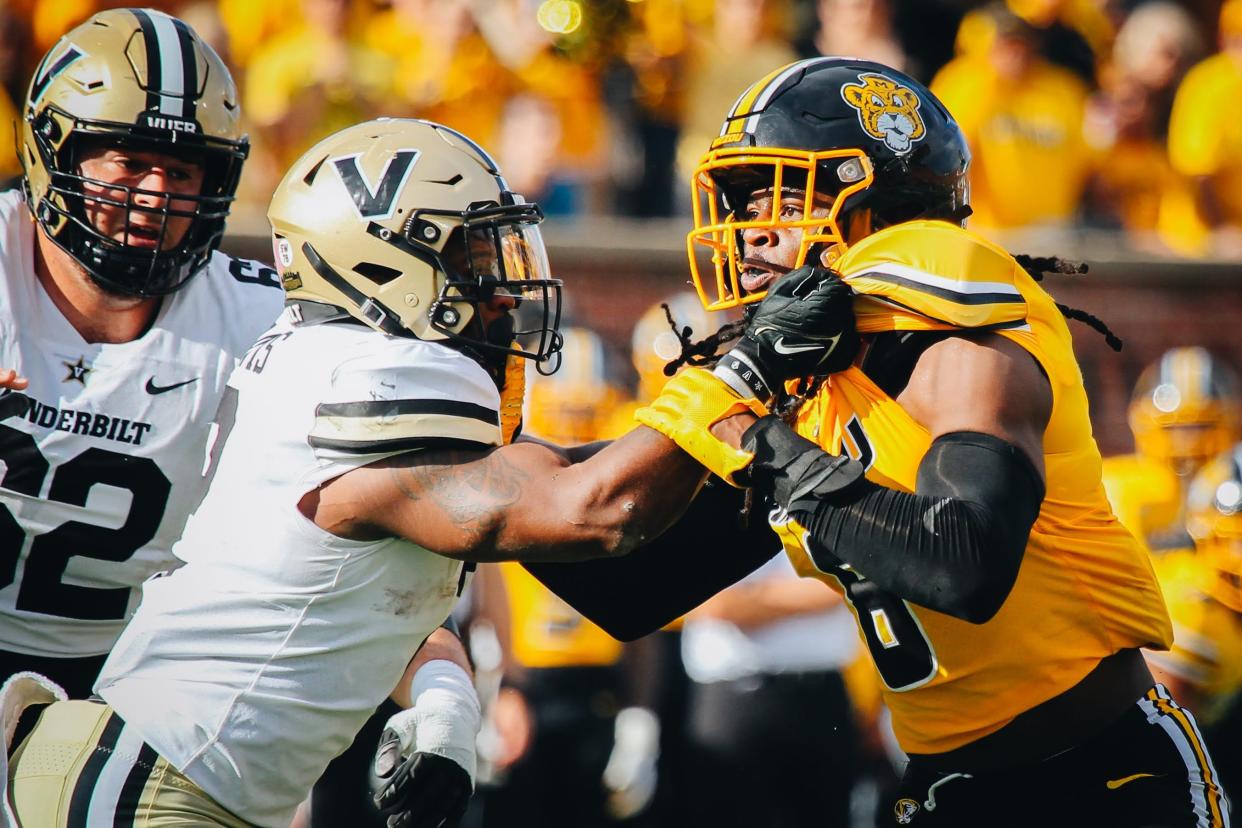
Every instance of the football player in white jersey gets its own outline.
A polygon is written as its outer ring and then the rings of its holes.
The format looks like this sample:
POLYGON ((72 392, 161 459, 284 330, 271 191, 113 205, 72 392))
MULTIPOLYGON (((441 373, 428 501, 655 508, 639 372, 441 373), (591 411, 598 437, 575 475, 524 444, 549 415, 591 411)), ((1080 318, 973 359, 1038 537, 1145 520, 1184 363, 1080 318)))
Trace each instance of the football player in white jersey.
MULTIPOLYGON (((344 749, 385 696, 411 706, 391 723, 402 736, 380 769, 393 771, 379 801, 400 825, 436 825, 465 806, 456 796, 472 782, 478 703, 459 658, 414 654, 445 620, 469 576, 469 561, 512 559, 551 562, 600 557, 607 564, 660 534, 680 515, 707 475, 699 464, 654 430, 641 428, 587 455, 513 438, 520 418, 524 356, 547 363, 559 349, 559 281, 551 278, 539 230, 542 212, 510 191, 492 159, 472 141, 450 129, 423 121, 379 119, 344 130, 316 145, 285 174, 269 210, 276 259, 290 303, 279 319, 250 349, 230 378, 210 451, 207 493, 175 549, 185 566, 145 584, 142 602, 95 684, 100 700, 50 705, 13 759, 12 792, 18 819, 74 826, 77 813, 128 826, 139 811, 154 823, 283 828, 326 764, 344 749), (534 311, 522 332, 511 314, 520 301, 534 311), (453 773, 422 774, 418 763, 454 768, 453 773)), ((716 517, 691 529, 715 566, 684 574, 705 596, 778 550, 767 527, 757 528, 763 543, 720 518, 720 503, 699 497, 716 517), (717 552, 727 540, 743 549, 717 552)), ((627 588, 647 605, 661 605, 668 578, 627 588)), ((693 542, 673 529, 664 534, 681 549, 693 542)))
POLYGON ((19 137, 23 188, 0 194, 0 389, 0 577, 0 677, 30 669, 51 677, 75 697, 85 697, 138 599, 143 580, 173 564, 170 550, 202 492, 201 471, 209 426, 237 358, 280 313, 283 297, 275 271, 255 262, 228 258, 217 250, 249 144, 239 125, 238 94, 227 68, 209 46, 183 22, 153 10, 119 9, 101 12, 65 35, 38 65, 25 102, 19 137))

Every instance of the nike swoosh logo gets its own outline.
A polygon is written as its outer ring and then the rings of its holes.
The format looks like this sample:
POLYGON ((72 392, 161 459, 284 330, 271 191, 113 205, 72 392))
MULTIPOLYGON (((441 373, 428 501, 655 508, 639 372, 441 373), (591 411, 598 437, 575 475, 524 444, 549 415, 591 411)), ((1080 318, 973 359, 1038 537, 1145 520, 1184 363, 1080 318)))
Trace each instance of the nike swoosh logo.
POLYGON ((1117 779, 1106 781, 1106 787, 1110 790, 1115 790, 1131 782, 1141 778, 1154 777, 1160 776, 1163 774, 1141 773, 1137 773, 1117 779))
POLYGON ((187 385, 197 381, 198 376, 185 381, 165 386, 156 385, 153 377, 148 379, 144 389, 151 395, 158 395, 187 385))
POLYGON ((803 352, 818 350, 822 350, 829 353, 835 346, 840 337, 840 333, 822 343, 818 343, 798 346, 785 344, 784 337, 780 337, 773 343, 773 347, 776 352, 785 355, 791 355, 803 352))

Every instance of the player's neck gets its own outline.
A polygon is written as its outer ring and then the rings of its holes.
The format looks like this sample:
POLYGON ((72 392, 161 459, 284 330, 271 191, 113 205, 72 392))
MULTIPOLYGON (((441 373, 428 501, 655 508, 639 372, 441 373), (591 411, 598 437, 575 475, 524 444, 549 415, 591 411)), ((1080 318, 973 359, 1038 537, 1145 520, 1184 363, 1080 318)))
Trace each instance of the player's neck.
POLYGON ((58 310, 88 343, 122 343, 137 339, 147 330, 160 306, 159 298, 128 297, 109 293, 97 285, 77 261, 48 238, 41 227, 36 229, 35 264, 36 277, 58 310))

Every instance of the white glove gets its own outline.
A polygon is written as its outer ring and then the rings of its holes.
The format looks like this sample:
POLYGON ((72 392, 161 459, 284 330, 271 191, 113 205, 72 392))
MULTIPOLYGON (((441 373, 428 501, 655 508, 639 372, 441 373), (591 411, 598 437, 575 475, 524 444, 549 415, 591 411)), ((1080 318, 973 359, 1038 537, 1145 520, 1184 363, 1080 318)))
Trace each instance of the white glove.
POLYGON ((614 746, 603 774, 603 784, 609 793, 607 807, 613 818, 624 819, 636 815, 650 805, 656 791, 659 750, 660 722, 652 711, 638 706, 621 709, 615 720, 614 746))

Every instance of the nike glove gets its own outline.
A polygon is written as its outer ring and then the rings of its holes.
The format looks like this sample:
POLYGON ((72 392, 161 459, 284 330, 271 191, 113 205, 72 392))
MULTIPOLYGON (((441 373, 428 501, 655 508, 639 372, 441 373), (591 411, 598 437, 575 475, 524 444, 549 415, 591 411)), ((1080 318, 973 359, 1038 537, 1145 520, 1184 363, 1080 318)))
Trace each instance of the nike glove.
POLYGON ((742 337, 715 367, 714 372, 740 394, 768 403, 787 380, 827 374, 845 369, 852 363, 859 346, 853 311, 853 291, 834 272, 815 266, 803 266, 781 277, 758 305, 742 337))
POLYGON ((378 790, 374 797, 375 806, 387 819, 388 828, 457 828, 473 791, 473 781, 477 765, 475 742, 482 722, 479 701, 470 676, 456 663, 439 659, 429 661, 418 670, 410 685, 414 706, 391 717, 386 724, 375 758, 374 769, 378 790))

